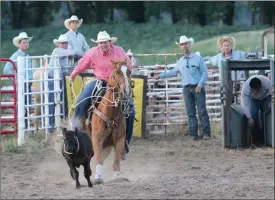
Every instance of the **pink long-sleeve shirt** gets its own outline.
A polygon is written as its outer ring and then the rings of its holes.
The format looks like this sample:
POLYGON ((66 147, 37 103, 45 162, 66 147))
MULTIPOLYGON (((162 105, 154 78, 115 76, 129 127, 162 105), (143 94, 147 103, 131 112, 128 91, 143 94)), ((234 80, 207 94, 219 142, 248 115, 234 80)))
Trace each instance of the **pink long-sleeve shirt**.
POLYGON ((75 77, 75 76, 89 68, 93 68, 95 76, 99 79, 102 79, 108 81, 109 77, 111 74, 113 67, 111 60, 116 61, 123 59, 127 59, 127 68, 132 71, 132 65, 130 59, 122 48, 118 46, 113 45, 112 44, 110 49, 107 53, 103 53, 99 47, 94 47, 89 50, 80 60, 77 66, 74 70, 71 75, 71 77, 72 81, 75 77))

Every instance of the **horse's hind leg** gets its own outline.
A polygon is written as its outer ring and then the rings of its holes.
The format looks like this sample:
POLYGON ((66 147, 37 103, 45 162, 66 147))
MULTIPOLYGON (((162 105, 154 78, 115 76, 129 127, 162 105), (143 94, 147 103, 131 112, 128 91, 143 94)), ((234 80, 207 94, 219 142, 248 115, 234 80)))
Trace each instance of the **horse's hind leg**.
POLYGON ((84 168, 84 176, 86 179, 88 183, 88 187, 93 187, 92 183, 91 182, 90 178, 92 174, 92 172, 90 166, 90 162, 90 161, 83 164, 84 168))
POLYGON ((103 150, 103 160, 104 162, 106 158, 110 155, 112 148, 113 147, 109 146, 104 149, 103 150))
POLYGON ((114 162, 113 167, 115 173, 119 174, 120 170, 120 164, 122 153, 124 149, 124 140, 126 140, 122 137, 123 138, 120 138, 116 141, 115 146, 115 158, 114 162))

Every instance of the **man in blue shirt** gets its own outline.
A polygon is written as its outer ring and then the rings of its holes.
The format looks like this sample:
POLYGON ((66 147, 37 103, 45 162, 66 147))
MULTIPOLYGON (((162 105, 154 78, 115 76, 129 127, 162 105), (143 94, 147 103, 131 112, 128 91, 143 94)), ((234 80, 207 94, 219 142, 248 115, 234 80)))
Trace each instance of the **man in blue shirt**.
POLYGON ((185 36, 181 36, 179 42, 175 42, 184 53, 184 56, 179 59, 176 65, 176 67, 171 70, 162 73, 158 76, 156 78, 164 79, 165 78, 176 76, 180 74, 182 78, 183 92, 186 109, 188 117, 189 127, 189 131, 194 140, 198 140, 198 121, 196 115, 196 105, 198 109, 198 113, 202 127, 203 135, 203 139, 209 139, 211 135, 211 131, 209 118, 208 113, 206 107, 206 95, 204 87, 208 79, 208 73, 203 58, 190 51, 191 46, 194 42, 193 38, 188 38, 185 36))
MULTIPOLYGON (((232 37, 226 36, 218 39, 217 43, 218 47, 221 51, 222 52, 212 57, 208 56, 204 57, 205 62, 206 61, 209 61, 213 66, 217 66, 218 67, 220 72, 221 72, 222 62, 228 59, 245 59, 246 55, 246 53, 242 51, 236 50, 234 50, 236 43, 235 39, 232 37)), ((244 71, 237 71, 237 80, 244 79, 245 79, 245 75, 244 71)), ((232 80, 236 80, 234 71, 232 71, 231 74, 232 80)), ((221 78, 221 73, 220 76, 221 78)))
POLYGON ((65 27, 69 30, 66 34, 68 38, 68 49, 72 49, 76 52, 75 57, 75 62, 79 59, 89 50, 89 46, 86 41, 84 36, 79 32, 78 31, 79 27, 82 25, 83 19, 80 19, 80 21, 76 15, 72 15, 68 20, 67 18, 64 22, 65 27))
MULTIPOLYGON (((28 36, 25 32, 21 32, 19 35, 14 38, 13 39, 13 43, 16 47, 20 48, 9 58, 17 63, 18 56, 24 57, 28 57, 29 55, 27 52, 27 51, 29 47, 29 43, 32 39, 34 37, 28 37, 28 36)), ((33 78, 33 74, 31 70, 25 70, 31 68, 31 60, 29 57, 28 59, 24 59, 25 64, 24 67, 25 71, 24 78, 25 76, 25 81, 28 80, 32 80, 33 78)), ((9 62, 7 62, 3 70, 3 73, 6 74, 12 74, 14 73, 12 64, 9 62)), ((30 93, 31 91, 31 83, 25 83, 24 90, 25 88, 25 93, 30 93)), ((27 105, 27 101, 30 106, 31 102, 31 95, 25 95, 25 105, 27 105)), ((25 126, 27 129, 27 120, 25 120, 25 126)), ((25 114, 25 118, 27 115, 27 111, 25 114)))

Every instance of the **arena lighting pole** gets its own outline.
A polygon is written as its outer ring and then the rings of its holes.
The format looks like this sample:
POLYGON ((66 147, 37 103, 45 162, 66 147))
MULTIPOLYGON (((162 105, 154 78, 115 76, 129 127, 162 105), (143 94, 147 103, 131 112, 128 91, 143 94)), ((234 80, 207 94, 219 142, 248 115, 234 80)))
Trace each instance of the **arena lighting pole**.
MULTIPOLYGON (((25 87, 24 80, 24 61, 25 63, 24 57, 19 56, 17 66, 18 64, 17 71, 17 78, 18 88, 17 95, 18 103, 17 101, 18 114, 17 118, 18 122, 18 146, 20 146, 24 144, 25 122, 24 117, 25 119, 25 111, 24 88, 25 87)), ((14 103, 16 103, 15 101, 14 103)))

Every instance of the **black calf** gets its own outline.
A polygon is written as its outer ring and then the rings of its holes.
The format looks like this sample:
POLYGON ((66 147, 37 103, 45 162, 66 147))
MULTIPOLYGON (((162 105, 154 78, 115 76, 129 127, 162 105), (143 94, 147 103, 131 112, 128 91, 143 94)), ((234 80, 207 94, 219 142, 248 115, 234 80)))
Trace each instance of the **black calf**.
POLYGON ((79 181, 79 173, 75 167, 79 168, 81 164, 84 168, 84 176, 87 180, 88 184, 88 187, 93 187, 92 183, 91 182, 90 177, 92 173, 90 166, 90 161, 94 154, 92 144, 90 137, 86 133, 80 132, 79 133, 77 129, 74 131, 69 131, 65 128, 62 130, 64 138, 64 142, 62 148, 62 154, 65 158, 70 168, 70 173, 72 177, 76 182, 76 188, 80 188, 81 187, 79 181))

